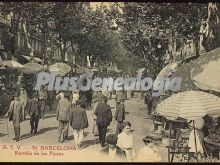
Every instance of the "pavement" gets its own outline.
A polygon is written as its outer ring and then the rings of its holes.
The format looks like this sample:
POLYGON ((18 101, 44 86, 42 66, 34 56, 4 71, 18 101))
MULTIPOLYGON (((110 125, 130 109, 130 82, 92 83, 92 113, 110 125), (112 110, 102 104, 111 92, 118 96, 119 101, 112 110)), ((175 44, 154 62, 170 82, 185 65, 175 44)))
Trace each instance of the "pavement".
MULTIPOLYGON (((21 136, 20 141, 16 142, 11 138, 14 138, 14 134, 12 122, 8 122, 9 137, 7 134, 7 128, 6 119, 3 117, 0 118, 0 144, 8 144, 26 146, 40 146, 49 145, 70 146, 74 146, 74 139, 71 126, 69 129, 69 139, 62 143, 58 143, 58 123, 56 119, 56 103, 54 103, 53 110, 49 112, 49 107, 46 108, 46 118, 40 120, 38 129, 38 133, 35 135, 30 135, 30 126, 29 119, 21 123, 21 136)), ((133 133, 134 141, 134 149, 138 152, 141 147, 144 147, 144 144, 142 140, 146 135, 152 131, 153 127, 152 119, 147 115, 147 106, 144 101, 139 99, 136 94, 133 98, 128 97, 128 99, 125 103, 125 107, 126 111, 125 121, 129 121, 131 124, 131 129, 133 133)), ((102 148, 98 142, 98 137, 93 135, 92 132, 93 120, 92 115, 93 107, 96 105, 93 103, 91 108, 88 108, 86 111, 88 118, 89 123, 89 127, 85 129, 84 134, 85 136, 83 140, 82 145, 80 152, 80 156, 75 153, 74 156, 69 156, 68 159, 63 157, 64 158, 51 157, 54 159, 41 159, 47 161, 90 161, 102 161, 104 160, 91 155, 88 151, 97 152, 102 148), (85 155, 82 159, 81 155, 85 155)), ((163 147, 158 146, 158 150, 162 158, 161 162, 167 162, 167 149, 163 147)), ((108 134, 115 133, 117 121, 113 120, 108 128, 108 134)), ((107 102, 110 104, 112 111, 113 116, 115 112, 115 98, 114 94, 112 99, 107 102)), ((0 154, 0 161, 3 156, 1 151, 0 154)), ((38 159, 33 159, 33 161, 38 161, 42 158, 38 159)), ((20 160, 16 156, 16 160, 20 160)))

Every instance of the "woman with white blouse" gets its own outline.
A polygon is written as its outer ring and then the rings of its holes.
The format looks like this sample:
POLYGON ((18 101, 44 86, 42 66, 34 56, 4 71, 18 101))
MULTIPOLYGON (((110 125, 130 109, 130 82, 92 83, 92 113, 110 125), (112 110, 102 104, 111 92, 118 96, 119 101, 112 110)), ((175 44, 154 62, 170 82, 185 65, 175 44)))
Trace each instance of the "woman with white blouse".
POLYGON ((125 151, 126 155, 128 161, 131 161, 134 156, 133 141, 133 136, 131 132, 130 131, 131 127, 131 123, 129 122, 124 122, 122 125, 123 130, 122 131, 118 136, 117 146, 125 151))

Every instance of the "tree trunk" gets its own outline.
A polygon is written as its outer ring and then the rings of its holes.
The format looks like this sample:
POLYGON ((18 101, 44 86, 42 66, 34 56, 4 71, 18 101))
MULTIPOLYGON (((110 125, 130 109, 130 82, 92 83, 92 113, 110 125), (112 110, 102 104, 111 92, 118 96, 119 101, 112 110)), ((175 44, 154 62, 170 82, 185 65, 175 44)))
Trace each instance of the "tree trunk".
POLYGON ((62 48, 61 51, 61 56, 62 62, 65 62, 65 56, 66 46, 66 42, 64 40, 63 44, 64 45, 60 47, 62 48))
POLYGON ((72 41, 71 42, 71 46, 73 54, 73 62, 72 60, 74 66, 76 63, 76 51, 73 46, 74 45, 72 41))
POLYGON ((220 3, 209 3, 208 6, 208 23, 206 29, 207 30, 203 37, 203 41, 202 44, 207 52, 208 51, 209 51, 216 48, 220 46, 220 3))
POLYGON ((195 51, 197 58, 200 54, 199 53, 199 43, 200 45, 199 40, 199 35, 195 40, 195 51))

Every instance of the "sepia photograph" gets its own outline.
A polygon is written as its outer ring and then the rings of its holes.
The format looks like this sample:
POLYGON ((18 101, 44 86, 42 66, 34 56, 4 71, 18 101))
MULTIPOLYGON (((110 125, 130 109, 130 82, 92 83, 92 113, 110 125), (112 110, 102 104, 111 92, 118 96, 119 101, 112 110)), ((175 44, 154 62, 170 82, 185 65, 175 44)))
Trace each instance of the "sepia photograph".
POLYGON ((154 1, 144 2, 72 2, 16 1, 12 2, 2 1, 0 5, 0 162, 141 162, 164 162, 168 163, 179 162, 183 163, 200 162, 220 162, 220 2, 158 2, 154 1))

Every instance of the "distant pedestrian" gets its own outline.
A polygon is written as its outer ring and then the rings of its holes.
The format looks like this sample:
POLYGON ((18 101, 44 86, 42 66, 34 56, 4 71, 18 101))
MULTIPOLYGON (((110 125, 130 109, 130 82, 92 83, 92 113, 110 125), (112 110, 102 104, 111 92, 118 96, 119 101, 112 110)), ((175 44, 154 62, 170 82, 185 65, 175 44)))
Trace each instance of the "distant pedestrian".
POLYGON ((26 109, 28 97, 27 98, 27 93, 23 87, 22 88, 21 86, 20 91, 19 99, 22 105, 23 120, 27 119, 26 118, 26 110, 25 112, 26 109))
POLYGON ((85 102, 81 102, 79 107, 79 105, 75 106, 77 107, 71 110, 70 123, 70 124, 73 129, 74 139, 75 144, 77 149, 80 148, 80 145, 84 137, 84 129, 88 127, 88 120, 85 109, 85 104, 86 104, 85 102))
POLYGON ((125 110, 124 101, 122 101, 118 106, 116 109, 114 117, 117 122, 116 134, 118 134, 122 132, 122 124, 125 119, 125 110))
POLYGON ((95 115, 97 116, 96 123, 98 127, 99 136, 99 140, 102 148, 103 146, 104 148, 105 143, 105 139, 107 131, 107 127, 109 126, 111 121, 112 121, 112 114, 111 109, 109 105, 107 103, 108 98, 104 96, 103 96, 102 100, 102 104, 101 102, 97 107, 95 111, 95 115))
POLYGON ((23 104, 20 102, 19 97, 19 93, 16 92, 14 95, 14 99, 11 103, 8 111, 5 116, 6 118, 9 117, 9 121, 13 121, 14 130, 15 138, 13 140, 19 141, 20 135, 20 124, 23 120, 23 111, 22 113, 23 108, 23 104))
POLYGON ((72 103, 71 101, 73 107, 76 107, 77 102, 79 101, 79 95, 80 97, 79 92, 79 90, 75 91, 73 91, 72 94, 72 100, 71 98, 72 103))
POLYGON ((153 101, 152 95, 150 91, 148 91, 144 93, 145 104, 146 103, 148 107, 148 115, 151 115, 151 113, 153 109, 153 106, 152 108, 153 105, 152 106, 153 101))
POLYGON ((123 91, 121 89, 120 91, 116 91, 116 109, 117 107, 120 103, 121 102, 125 100, 123 91))
POLYGON ((43 119, 45 118, 45 109, 46 101, 48 97, 45 87, 41 87, 41 88, 38 94, 39 98, 40 109, 41 113, 40 117, 43 119))
POLYGON ((40 117, 40 107, 38 101, 37 94, 34 94, 32 98, 32 100, 31 98, 28 102, 28 110, 30 117, 30 121, 31 129, 30 133, 32 134, 34 130, 35 135, 37 133, 38 125, 40 117))
POLYGON ((135 161, 140 162, 157 162, 161 160, 161 156, 160 156, 158 151, 154 145, 153 140, 151 137, 146 137, 143 139, 143 143, 144 142, 146 146, 142 147, 138 153, 136 159, 135 157, 135 161))
POLYGON ((53 110, 53 106, 55 95, 55 91, 47 91, 48 99, 48 104, 50 108, 50 112, 51 111, 53 110))
POLYGON ((69 97, 65 94, 61 94, 61 99, 59 101, 57 109, 57 119, 59 122, 59 126, 58 130, 59 136, 58 135, 58 140, 61 144, 64 140, 67 140, 67 137, 64 136, 65 132, 68 131, 68 127, 70 119, 71 108, 71 104, 69 100, 66 98, 69 97))
POLYGON ((85 95, 86 93, 87 103, 87 107, 91 107, 92 105, 92 99, 93 93, 91 89, 87 91, 86 91, 85 95))

